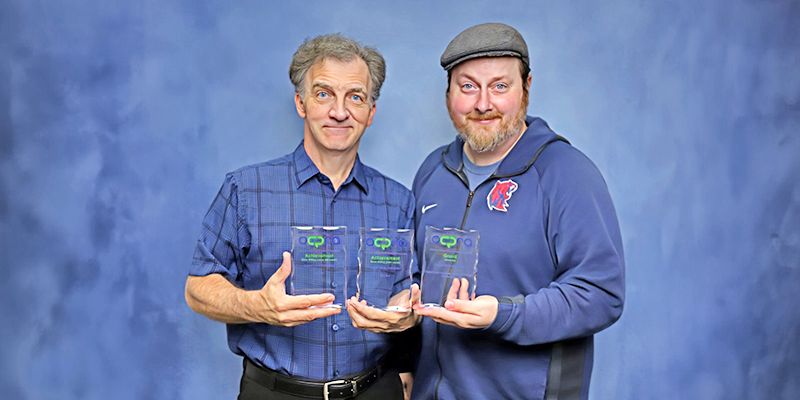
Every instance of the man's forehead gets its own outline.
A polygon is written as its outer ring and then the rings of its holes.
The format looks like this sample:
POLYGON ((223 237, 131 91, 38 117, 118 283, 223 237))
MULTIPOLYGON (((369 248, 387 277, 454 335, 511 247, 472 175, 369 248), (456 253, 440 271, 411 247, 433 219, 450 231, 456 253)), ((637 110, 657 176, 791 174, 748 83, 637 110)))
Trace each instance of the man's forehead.
POLYGON ((326 83, 330 85, 331 81, 336 81, 341 84, 346 82, 348 86, 357 85, 369 85, 370 81, 370 72, 365 62, 360 57, 354 57, 353 59, 344 61, 329 57, 315 63, 307 72, 309 78, 312 78, 312 85, 322 84, 326 83))
POLYGON ((320 76, 315 79, 311 82, 311 88, 318 87, 328 89, 345 89, 349 91, 359 91, 366 92, 367 88, 367 84, 363 83, 359 81, 354 81, 334 82, 328 79, 324 76, 320 76))

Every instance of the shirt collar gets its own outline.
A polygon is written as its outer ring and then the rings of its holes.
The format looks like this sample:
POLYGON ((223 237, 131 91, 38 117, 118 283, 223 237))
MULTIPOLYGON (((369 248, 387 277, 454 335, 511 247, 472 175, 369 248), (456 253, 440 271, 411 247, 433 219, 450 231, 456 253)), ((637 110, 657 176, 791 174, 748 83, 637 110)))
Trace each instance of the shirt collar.
MULTIPOLYGON (((293 153, 293 157, 295 168, 295 189, 298 189, 306 183, 311 178, 316 176, 321 173, 317 167, 307 154, 304 147, 304 141, 301 141, 293 153)), ((368 185, 365 171, 365 167, 360 161, 357 153, 353 167, 347 179, 343 182, 342 187, 353 181, 358 185, 365 194, 369 194, 368 185)))

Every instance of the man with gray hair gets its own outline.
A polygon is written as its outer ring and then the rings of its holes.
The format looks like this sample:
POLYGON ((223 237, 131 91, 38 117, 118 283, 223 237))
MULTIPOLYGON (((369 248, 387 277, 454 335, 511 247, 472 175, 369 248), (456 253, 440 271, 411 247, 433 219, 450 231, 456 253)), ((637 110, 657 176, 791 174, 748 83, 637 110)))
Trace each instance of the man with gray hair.
MULTIPOLYGON (((228 174, 204 220, 186 286, 186 300, 193 311, 227 324, 229 348, 245 360, 239 399, 387 399, 404 397, 404 386, 398 373, 396 349, 399 339, 396 333, 379 333, 368 324, 379 320, 384 331, 403 331, 418 321, 412 312, 382 312, 358 308, 362 305, 351 301, 348 311, 325 306, 334 303, 334 294, 287 295, 285 282, 291 273, 291 226, 348 226, 346 239, 348 282, 355 282, 359 228, 412 228, 414 207, 413 197, 408 189, 360 162, 357 151, 363 133, 372 122, 385 73, 385 61, 377 51, 337 34, 317 37, 302 44, 295 54, 288 73, 296 91, 294 99, 298 114, 305 120, 303 139, 293 153, 271 161, 242 168, 228 174)), ((398 273, 391 289, 394 300, 408 302, 408 274, 398 273)), ((346 283, 344 276, 329 276, 323 285, 342 288, 346 283)))
MULTIPOLYGON (((417 202, 416 223, 418 232, 426 226, 449 227, 480 231, 479 256, 475 288, 466 279, 449 281, 443 308, 422 308, 416 303, 417 314, 425 317, 422 326, 423 343, 412 396, 421 399, 587 399, 593 359, 593 335, 618 320, 624 304, 624 262, 621 237, 614 208, 602 175, 588 158, 551 130, 543 119, 526 115, 531 78, 527 45, 519 32, 505 24, 489 23, 467 28, 450 42, 439 61, 448 75, 447 106, 458 137, 451 143, 436 150, 425 160, 414 179, 413 190, 417 202)), ((424 251, 424 235, 417 235, 417 250, 424 251)))

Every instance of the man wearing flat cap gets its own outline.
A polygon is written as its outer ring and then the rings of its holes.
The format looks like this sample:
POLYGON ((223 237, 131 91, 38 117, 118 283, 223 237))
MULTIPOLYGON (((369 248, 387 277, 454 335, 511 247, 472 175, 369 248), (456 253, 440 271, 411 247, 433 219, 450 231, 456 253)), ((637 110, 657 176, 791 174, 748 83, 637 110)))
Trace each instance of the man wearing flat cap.
MULTIPOLYGON (((543 119, 526 115, 531 78, 527 45, 518 31, 504 24, 490 23, 471 27, 454 38, 441 56, 441 64, 448 76, 447 106, 458 136, 454 141, 431 152, 420 168, 412 185, 416 201, 415 222, 418 233, 428 226, 478 230, 480 237, 475 297, 470 299, 467 281, 452 280, 444 308, 423 308, 415 304, 416 313, 423 316, 423 343, 412 398, 425 399, 587 399, 593 361, 593 335, 614 323, 621 316, 624 300, 624 257, 616 213, 603 178, 592 162, 549 127, 543 119)), ((424 235, 417 235, 418 259, 422 259, 424 235)))

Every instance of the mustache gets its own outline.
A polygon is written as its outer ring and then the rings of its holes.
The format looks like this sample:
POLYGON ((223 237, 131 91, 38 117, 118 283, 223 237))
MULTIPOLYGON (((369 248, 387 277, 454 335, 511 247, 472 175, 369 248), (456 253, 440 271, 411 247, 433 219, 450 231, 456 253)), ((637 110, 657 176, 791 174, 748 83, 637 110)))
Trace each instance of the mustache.
POLYGON ((467 119, 476 120, 485 120, 498 118, 502 118, 504 115, 496 111, 491 111, 483 113, 473 110, 466 116, 467 119))

